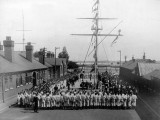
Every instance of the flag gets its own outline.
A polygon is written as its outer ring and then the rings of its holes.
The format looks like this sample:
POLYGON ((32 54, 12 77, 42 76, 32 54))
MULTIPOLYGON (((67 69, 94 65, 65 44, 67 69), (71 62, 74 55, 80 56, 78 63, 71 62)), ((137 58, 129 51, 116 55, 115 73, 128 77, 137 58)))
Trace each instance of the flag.
POLYGON ((95 24, 93 24, 91 28, 92 30, 96 30, 97 29, 97 25, 95 24))
MULTIPOLYGON (((96 50, 94 54, 93 53, 93 58, 96 59, 96 50)), ((94 51, 96 49, 94 45, 94 51)))
POLYGON ((98 16, 98 13, 95 13, 94 19, 95 18, 99 17, 98 16))
POLYGON ((96 0, 94 4, 93 3, 93 7, 98 4, 99 4, 99 0, 96 0))
POLYGON ((120 35, 121 31, 121 28, 118 32, 118 34, 111 44, 111 46, 116 43, 119 35, 120 35))
POLYGON ((92 8, 92 12, 96 12, 97 11, 99 6, 98 5, 98 4, 94 5, 92 8))
POLYGON ((111 44, 111 46, 117 42, 118 36, 118 34, 111 44))
POLYGON ((95 12, 97 8, 98 9, 99 0, 96 0, 92 7, 92 13, 94 10, 95 12))
POLYGON ((94 12, 98 10, 98 6, 94 6, 96 7, 92 7, 92 12, 94 12))
POLYGON ((91 71, 90 72, 96 71, 95 70, 95 65, 94 63, 91 67, 91 71))

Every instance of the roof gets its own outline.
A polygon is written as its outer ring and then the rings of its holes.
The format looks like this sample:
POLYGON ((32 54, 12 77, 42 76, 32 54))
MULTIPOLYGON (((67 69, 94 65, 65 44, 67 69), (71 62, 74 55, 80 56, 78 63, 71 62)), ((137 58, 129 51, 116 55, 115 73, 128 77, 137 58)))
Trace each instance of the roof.
POLYGON ((160 64, 158 63, 138 63, 139 75, 142 76, 146 75, 152 72, 157 69, 160 69, 160 64))
POLYGON ((121 67, 126 68, 130 70, 134 70, 138 63, 151 63, 153 61, 149 59, 133 59, 135 60, 131 60, 123 64, 121 67))
POLYGON ((138 62, 136 61, 131 61, 133 60, 129 61, 123 64, 121 67, 126 68, 130 70, 132 70, 136 67, 138 62))
MULTIPOLYGON (((56 58, 56 66, 61 66, 63 62, 64 65, 66 65, 66 58, 56 58)), ((55 58, 45 58, 45 61, 51 65, 55 66, 55 58)))
POLYGON ((11 62, 6 59, 5 58, 3 54, 0 55, 0 73, 7 73, 14 72, 27 71, 36 70, 43 69, 47 69, 47 66, 44 65, 40 63, 36 60, 33 58, 32 62, 31 62, 26 59, 26 55, 25 52, 14 51, 13 54, 14 52, 14 58, 12 62, 11 62))
POLYGON ((144 78, 148 80, 153 80, 151 79, 156 78, 160 79, 160 70, 157 69, 155 70, 154 71, 143 76, 144 78))
MULTIPOLYGON (((48 67, 52 67, 52 65, 46 62, 45 63, 44 65, 48 67)), ((39 62, 40 62, 39 59, 40 58, 33 58, 36 60, 39 62)))

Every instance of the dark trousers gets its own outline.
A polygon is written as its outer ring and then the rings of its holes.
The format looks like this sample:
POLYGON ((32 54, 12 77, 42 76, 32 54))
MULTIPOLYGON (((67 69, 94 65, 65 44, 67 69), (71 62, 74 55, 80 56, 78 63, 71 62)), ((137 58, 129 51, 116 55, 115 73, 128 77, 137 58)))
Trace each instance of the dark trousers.
POLYGON ((34 112, 38 112, 38 105, 34 105, 34 112))

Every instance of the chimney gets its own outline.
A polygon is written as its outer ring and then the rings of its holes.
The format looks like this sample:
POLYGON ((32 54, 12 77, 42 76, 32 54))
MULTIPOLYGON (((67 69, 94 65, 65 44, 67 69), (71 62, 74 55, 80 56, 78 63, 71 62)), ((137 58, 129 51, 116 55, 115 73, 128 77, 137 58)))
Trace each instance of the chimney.
POLYGON ((3 41, 4 49, 4 55, 7 60, 11 62, 13 61, 14 55, 13 56, 14 48, 14 41, 11 40, 11 36, 6 36, 6 40, 3 41))
POLYGON ((135 61, 134 56, 132 56, 132 61, 135 61))
POLYGON ((144 51, 143 60, 147 59, 145 57, 145 53, 144 51))
POLYGON ((26 59, 30 61, 31 62, 32 62, 33 54, 33 45, 32 47, 31 42, 28 42, 26 46, 25 45, 26 51, 26 59))
POLYGON ((45 57, 44 59, 44 53, 43 49, 40 49, 39 56, 39 61, 41 64, 45 64, 45 59, 44 61, 45 57))
POLYGON ((127 62, 127 56, 125 56, 125 62, 127 62))

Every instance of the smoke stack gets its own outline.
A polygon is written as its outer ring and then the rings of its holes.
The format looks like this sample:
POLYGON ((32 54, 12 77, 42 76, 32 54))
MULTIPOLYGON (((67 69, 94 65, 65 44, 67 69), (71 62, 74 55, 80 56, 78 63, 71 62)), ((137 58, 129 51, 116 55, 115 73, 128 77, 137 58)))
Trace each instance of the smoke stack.
POLYGON ((33 45, 32 47, 31 42, 28 42, 26 46, 25 45, 26 51, 26 59, 30 61, 31 62, 32 62, 33 54, 33 45))
POLYGON ((134 56, 132 56, 132 61, 135 61, 134 56))
POLYGON ((127 62, 127 56, 125 56, 125 62, 127 62))
POLYGON ((143 60, 147 59, 146 58, 145 53, 144 51, 143 60))
POLYGON ((43 49, 40 49, 39 56, 39 61, 41 64, 45 64, 45 58, 43 49))
POLYGON ((13 53, 14 51, 14 41, 11 40, 11 36, 6 36, 6 40, 3 41, 4 49, 4 55, 7 60, 11 62, 13 61, 14 57, 13 53))

